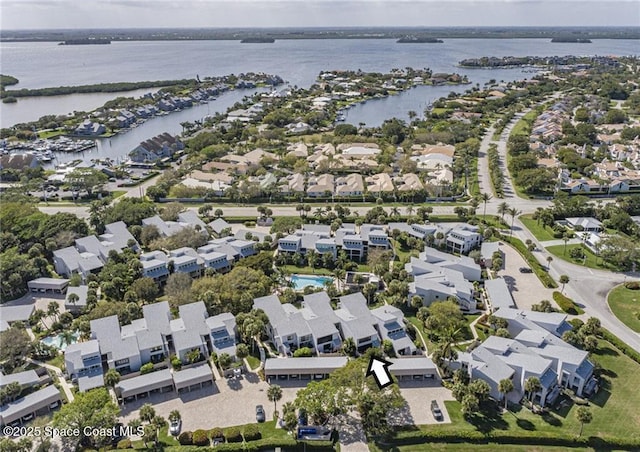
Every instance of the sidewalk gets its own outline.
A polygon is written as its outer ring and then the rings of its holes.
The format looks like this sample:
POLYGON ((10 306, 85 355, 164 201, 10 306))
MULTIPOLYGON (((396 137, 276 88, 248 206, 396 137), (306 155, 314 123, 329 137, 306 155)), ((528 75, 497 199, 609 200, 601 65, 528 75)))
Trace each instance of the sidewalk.
POLYGON ((47 364, 43 362, 31 359, 27 359, 28 362, 35 364, 50 370, 54 372, 58 378, 58 381, 64 392, 66 396, 69 403, 73 402, 75 397, 68 382, 66 381, 64 376, 60 368, 47 364))

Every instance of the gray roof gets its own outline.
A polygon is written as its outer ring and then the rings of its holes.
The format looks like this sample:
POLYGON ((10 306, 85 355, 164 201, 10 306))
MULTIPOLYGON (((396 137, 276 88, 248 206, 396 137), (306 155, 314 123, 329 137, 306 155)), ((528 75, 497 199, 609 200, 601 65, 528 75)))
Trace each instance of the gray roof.
POLYGON ((24 305, 18 305, 8 306, 0 305, 0 318, 5 321, 9 323, 19 321, 27 321, 35 309, 35 304, 26 304, 24 305))
POLYGON ((143 316, 145 320, 146 328, 152 331, 158 331, 160 334, 167 335, 171 334, 170 323, 171 315, 168 301, 162 301, 156 303, 145 305, 143 307, 143 316))
POLYGON ((181 212, 178 216, 178 220, 181 222, 186 223, 195 228, 196 225, 199 225, 202 231, 206 232, 208 236, 208 232, 205 223, 200 219, 195 211, 189 210, 185 210, 187 211, 181 212))
POLYGON ((73 363, 73 368, 76 370, 84 368, 83 356, 89 356, 93 354, 100 354, 100 349, 98 340, 89 340, 89 341, 73 343, 67 346, 64 352, 65 361, 73 363))
POLYGON ((52 403, 61 400, 60 394, 58 390, 55 386, 51 385, 30 394, 9 404, 3 405, 0 409, 0 419, 2 419, 2 423, 7 424, 47 406, 52 403))
POLYGON ((436 366, 430 358, 423 356, 419 357, 409 357, 405 358, 389 359, 392 365, 389 367, 389 371, 394 375, 403 375, 411 373, 413 374, 422 373, 420 374, 436 373, 436 366))
POLYGON ((105 225, 105 233, 100 236, 102 240, 110 242, 116 247, 121 250, 127 248, 128 241, 132 239, 137 242, 132 234, 128 230, 126 225, 122 220, 117 222, 105 225))
POLYGON ((90 321, 90 327, 92 332, 92 336, 96 338, 100 343, 100 347, 103 354, 112 352, 119 347, 121 341, 120 332, 120 327, 117 315, 107 317, 101 318, 90 321))
POLYGON ((75 287, 70 286, 67 290, 65 304, 70 306, 74 306, 81 307, 86 305, 87 301, 88 286, 82 285, 81 286, 75 287), (75 294, 79 297, 78 301, 74 304, 69 301, 69 297, 71 294, 75 294))
POLYGON ((104 380, 102 372, 95 372, 97 373, 82 376, 78 378, 78 388, 80 392, 85 392, 92 389, 104 386, 104 380))
POLYGON ((7 375, 0 374, 0 388, 14 382, 18 383, 22 386, 31 386, 39 383, 40 379, 34 369, 7 375))
POLYGON ((493 255, 494 252, 499 252, 500 250, 499 246, 499 242, 483 242, 481 245, 481 257, 484 259, 491 259, 493 255))
POLYGON ((231 227, 230 224, 223 219, 221 218, 217 218, 217 219, 209 223, 209 225, 214 232, 218 234, 223 230, 231 227))
POLYGON ((120 381, 116 386, 116 391, 119 392, 122 397, 126 397, 161 388, 169 385, 173 385, 173 379, 170 369, 163 369, 143 375, 120 381))
POLYGON ((157 331, 141 330, 137 330, 135 333, 139 350, 146 350, 161 346, 165 345, 164 344, 161 334, 157 331))
POLYGON ((489 280, 485 280, 485 290, 494 310, 506 308, 515 308, 516 306, 505 280, 501 278, 489 280))
POLYGON ((54 288, 62 290, 69 283, 69 279, 55 278, 42 277, 29 281, 27 284, 29 288, 54 288))
POLYGON ((201 300, 196 302, 179 306, 179 316, 182 320, 186 329, 197 333, 200 335, 205 335, 209 334, 209 330, 207 327, 205 322, 208 316, 207 310, 205 304, 201 300))
POLYGON ((303 358, 273 358, 265 360, 265 373, 268 375, 300 371, 302 373, 329 373, 346 365, 347 361, 347 357, 305 357, 303 358))
POLYGON ((196 348, 200 348, 203 344, 203 342, 200 334, 195 331, 191 330, 178 330, 174 331, 172 335, 176 351, 180 351, 191 350, 196 348))
POLYGON ((511 368, 486 348, 479 347, 471 352, 471 356, 475 359, 483 363, 477 368, 485 376, 497 384, 503 379, 510 378, 514 373, 513 369, 511 368))
POLYGON ((177 389, 204 382, 213 380, 213 375, 211 369, 207 363, 203 363, 178 371, 174 371, 173 376, 173 380, 177 389))

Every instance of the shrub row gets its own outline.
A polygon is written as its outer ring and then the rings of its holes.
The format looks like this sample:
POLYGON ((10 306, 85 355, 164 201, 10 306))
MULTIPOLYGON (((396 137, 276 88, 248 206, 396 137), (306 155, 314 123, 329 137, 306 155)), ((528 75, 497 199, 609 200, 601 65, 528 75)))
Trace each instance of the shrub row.
POLYGON ((608 330, 601 327, 600 330, 600 336, 605 340, 609 342, 613 345, 620 351, 634 361, 640 364, 640 353, 633 349, 608 330))
POLYGON ((640 282, 636 281, 629 281, 624 283, 624 287, 630 290, 640 290, 640 282))
POLYGON ((278 447, 285 448, 289 451, 323 452, 335 450, 333 443, 326 441, 299 443, 294 438, 266 438, 255 441, 242 443, 232 443, 220 444, 215 447, 206 448, 194 446, 173 446, 165 447, 163 451, 170 452, 200 452, 204 451, 227 452, 256 452, 268 450, 272 450, 278 447))
POLYGON ((501 199, 504 195, 504 191, 503 187, 504 183, 504 175, 502 170, 500 166, 500 160, 496 144, 491 144, 489 148, 487 153, 488 159, 488 164, 491 180, 493 187, 495 195, 501 199))
POLYGON ((577 437, 570 434, 562 434, 550 436, 540 436, 540 432, 530 431, 523 431, 516 434, 505 431, 496 430, 486 434, 476 431, 449 431, 445 432, 435 430, 431 431, 420 431, 402 432, 394 439, 387 443, 380 444, 384 450, 400 445, 420 444, 429 442, 442 443, 466 443, 485 444, 489 443, 508 444, 516 444, 536 446, 583 447, 592 447, 597 450, 617 448, 626 449, 640 447, 640 440, 627 438, 603 438, 592 436, 577 437))
POLYGON ((559 286, 548 273, 546 269, 542 266, 528 249, 526 245, 520 240, 514 237, 503 235, 499 239, 514 246, 519 253, 523 256, 531 268, 546 288, 556 288, 559 286))
POLYGON ((564 312, 568 314, 575 315, 579 315, 585 312, 575 304, 573 300, 558 291, 554 291, 552 295, 553 299, 564 312))

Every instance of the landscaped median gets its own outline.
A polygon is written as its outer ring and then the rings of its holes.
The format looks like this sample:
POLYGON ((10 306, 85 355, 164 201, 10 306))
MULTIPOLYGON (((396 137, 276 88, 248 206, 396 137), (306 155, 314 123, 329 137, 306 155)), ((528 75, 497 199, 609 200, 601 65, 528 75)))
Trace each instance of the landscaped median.
POLYGON ((462 416, 460 403, 456 401, 444 402, 451 419, 451 424, 425 425, 400 431, 390 440, 370 444, 371 450, 403 450, 412 451, 431 450, 431 443, 454 443, 515 445, 573 447, 590 447, 597 450, 616 449, 635 450, 640 448, 640 419, 637 415, 637 408, 640 404, 640 397, 635 382, 640 366, 607 341, 599 340, 598 349, 590 356, 599 369, 599 391, 590 399, 588 408, 592 415, 592 421, 584 426, 583 436, 579 436, 581 426, 576 416, 578 405, 574 404, 541 415, 535 414, 520 405, 510 407, 512 411, 502 413, 494 407, 490 407, 466 419, 462 416))

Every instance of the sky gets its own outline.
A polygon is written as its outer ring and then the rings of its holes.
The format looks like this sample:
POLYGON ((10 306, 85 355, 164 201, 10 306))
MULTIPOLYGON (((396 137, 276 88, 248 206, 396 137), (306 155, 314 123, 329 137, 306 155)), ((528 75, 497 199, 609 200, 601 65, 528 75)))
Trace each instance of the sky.
POLYGON ((258 27, 407 26, 640 26, 640 0, 342 0, 92 0, 0 0, 0 25, 2 29, 129 28, 258 27))

